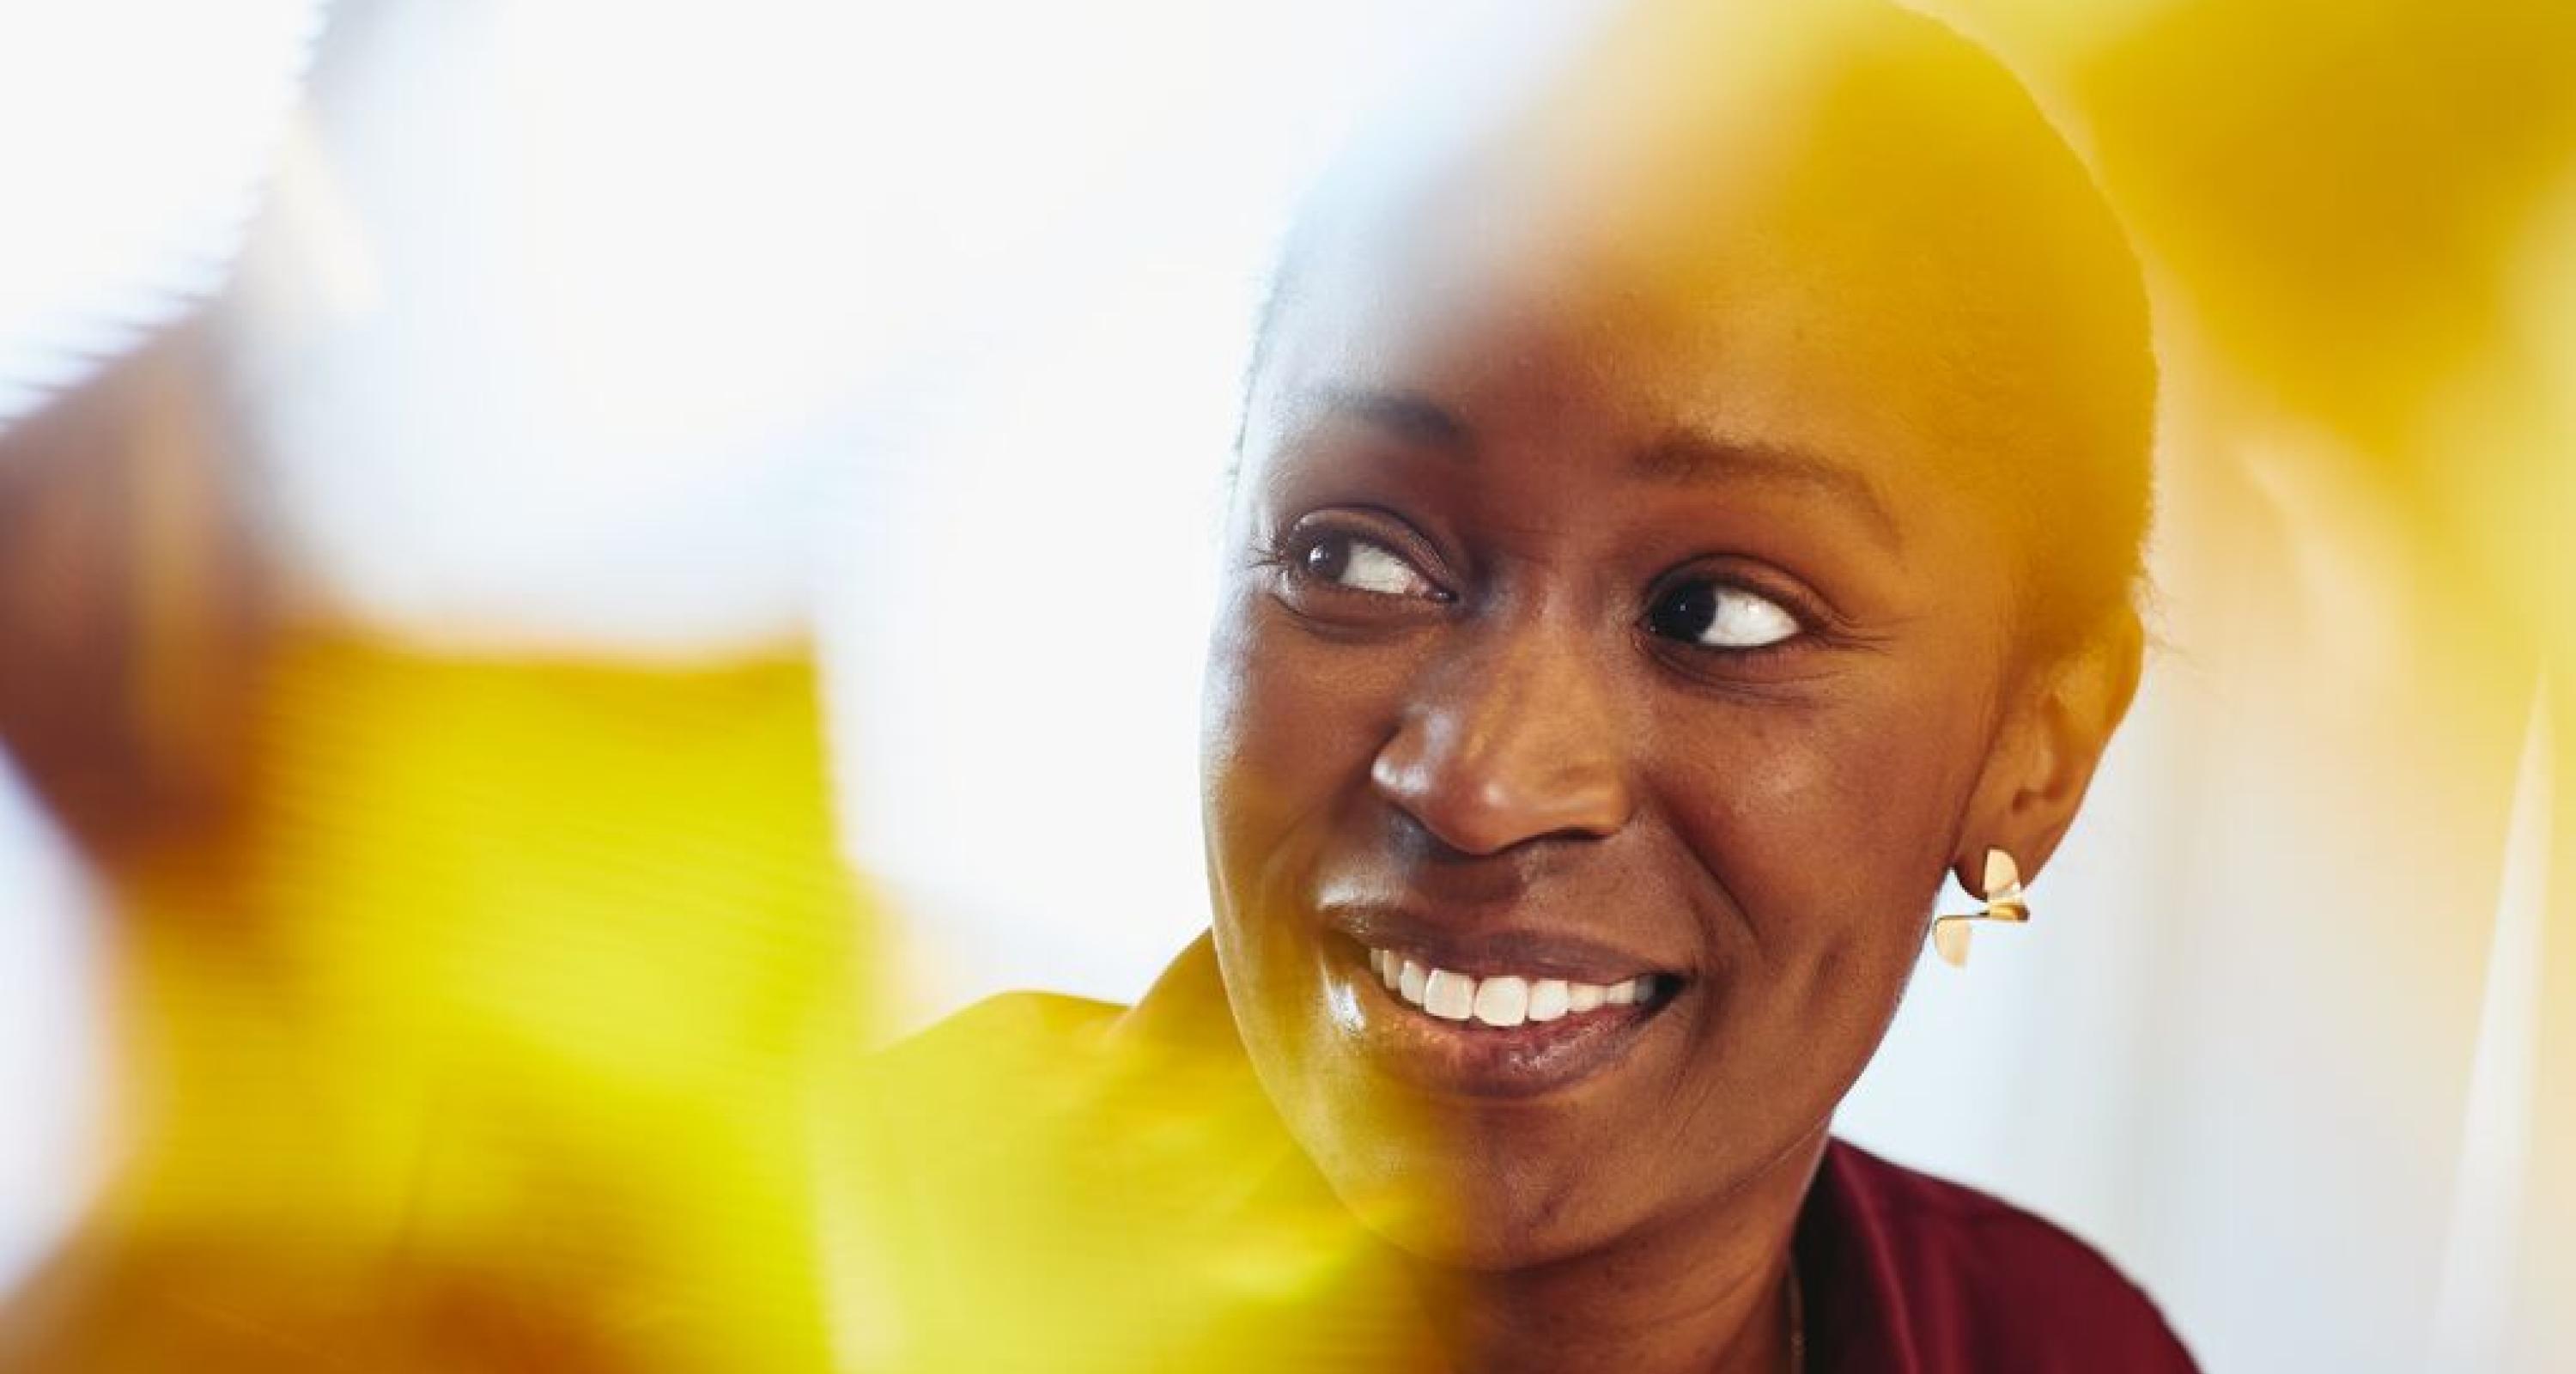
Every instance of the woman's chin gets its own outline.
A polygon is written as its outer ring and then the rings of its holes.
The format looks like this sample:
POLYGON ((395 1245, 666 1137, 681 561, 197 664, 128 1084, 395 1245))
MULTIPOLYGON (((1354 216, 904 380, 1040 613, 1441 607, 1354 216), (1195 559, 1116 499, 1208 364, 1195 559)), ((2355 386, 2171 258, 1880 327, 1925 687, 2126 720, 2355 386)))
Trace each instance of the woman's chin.
POLYGON ((1467 1273, 1506 1273, 1536 1268, 1562 1256, 1560 1251, 1525 1233, 1508 1232, 1488 1227, 1455 1227, 1444 1230, 1429 1230, 1407 1237, 1384 1237, 1410 1257, 1425 1264, 1467 1273))
POLYGON ((1366 1181, 1335 1179, 1334 1190, 1361 1227, 1410 1260, 1437 1267, 1475 1272, 1504 1272, 1532 1268, 1582 1253, 1599 1239, 1586 1237, 1561 1208, 1532 1206, 1512 1195, 1485 1197, 1453 1187, 1424 1187, 1423 1180, 1439 1178, 1439 1173, 1414 1170, 1366 1181))

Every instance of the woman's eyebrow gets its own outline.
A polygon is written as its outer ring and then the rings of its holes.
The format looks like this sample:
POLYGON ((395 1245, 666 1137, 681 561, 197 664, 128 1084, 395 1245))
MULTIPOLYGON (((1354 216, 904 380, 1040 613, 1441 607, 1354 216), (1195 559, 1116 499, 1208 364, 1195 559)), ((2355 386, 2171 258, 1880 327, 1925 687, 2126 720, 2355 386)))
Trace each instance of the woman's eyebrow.
POLYGON ((1804 449, 1765 442, 1718 437, 1695 429, 1676 429, 1634 455, 1631 471, 1641 479, 1661 483, 1688 485, 1752 482, 1809 488, 1850 507, 1891 548, 1902 547, 1903 537, 1888 505, 1873 482, 1861 472, 1804 449))
MULTIPOLYGON (((1904 538, 1887 502, 1866 474, 1803 448, 1761 441, 1719 437, 1695 428, 1676 428, 1633 456, 1630 471, 1642 480, 1675 485, 1717 485, 1736 481, 1809 488, 1850 507, 1890 549, 1901 549, 1904 538)), ((1407 443, 1464 461, 1476 455, 1475 439, 1464 419, 1421 393, 1331 385, 1312 391, 1311 403, 1325 415, 1353 418, 1407 443)))
POLYGON ((1471 432, 1463 420, 1433 400, 1418 393, 1335 386, 1317 389, 1313 399, 1325 414, 1355 418, 1411 444, 1436 449, 1458 458, 1472 458, 1475 446, 1471 432))

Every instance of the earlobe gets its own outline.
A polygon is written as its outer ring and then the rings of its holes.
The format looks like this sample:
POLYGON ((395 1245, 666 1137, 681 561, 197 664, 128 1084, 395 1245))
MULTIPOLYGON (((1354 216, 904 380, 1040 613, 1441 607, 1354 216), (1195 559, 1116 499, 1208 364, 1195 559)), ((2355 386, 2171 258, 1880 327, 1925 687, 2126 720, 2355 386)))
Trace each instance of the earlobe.
POLYGON ((2135 614, 2124 609, 2112 624, 2031 676, 2002 727, 1973 801, 1965 834, 1974 841, 1951 861, 1958 883, 1984 900, 1980 912, 1941 915, 1933 921, 1935 951, 1952 966, 1964 966, 1973 922, 2025 922, 2030 919, 2022 884, 2047 861, 2073 821, 2103 753, 2134 698, 2143 658, 2143 630, 2135 614))
POLYGON ((2017 865, 2007 850, 1989 847, 1985 854, 1980 890, 1984 906, 1977 912, 1937 915, 1931 929, 1937 954, 1954 967, 1965 967, 1972 925, 1978 922, 2026 923, 2031 919, 2017 865))
POLYGON ((2125 607, 2081 643, 2028 674, 2002 730, 1971 807, 1963 848, 1952 864, 1962 888, 1979 891, 1986 849, 1999 846, 2019 858, 2024 879, 2041 870, 2075 819, 2105 750, 2133 701, 2142 669, 2145 633, 2137 615, 2125 607))

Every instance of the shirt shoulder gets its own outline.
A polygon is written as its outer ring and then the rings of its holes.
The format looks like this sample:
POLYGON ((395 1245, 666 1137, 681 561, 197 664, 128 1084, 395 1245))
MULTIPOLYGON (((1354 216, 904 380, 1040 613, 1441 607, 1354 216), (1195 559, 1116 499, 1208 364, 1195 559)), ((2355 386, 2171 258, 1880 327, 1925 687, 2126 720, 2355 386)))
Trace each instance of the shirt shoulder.
POLYGON ((1838 1140, 1830 1147, 1818 1181, 1840 1233, 1822 1245, 1842 1287, 1864 1287, 1892 1327, 1883 1334, 1891 1345, 1910 1350, 1910 1367, 1928 1371, 1999 1369, 2154 1374, 2186 1374, 2198 1368, 2153 1301, 2100 1251, 2061 1226, 1985 1192, 1893 1163, 1838 1140))
POLYGON ((1103 1037, 1124 1009, 1112 1004, 1050 993, 1009 993, 988 998, 859 1060, 848 1105, 878 1165, 942 1173, 993 1168, 1003 1159, 1033 1163, 1061 1144, 1051 1139, 1085 1124, 1099 1092, 1103 1037))
POLYGON ((982 1053, 1002 1052, 1013 1055, 1063 1056, 1095 1040, 1126 1010, 1117 1004, 1057 993, 1025 991, 999 994, 975 1003, 875 1053, 876 1064, 899 1071, 920 1060, 957 1053, 969 1046, 982 1053))

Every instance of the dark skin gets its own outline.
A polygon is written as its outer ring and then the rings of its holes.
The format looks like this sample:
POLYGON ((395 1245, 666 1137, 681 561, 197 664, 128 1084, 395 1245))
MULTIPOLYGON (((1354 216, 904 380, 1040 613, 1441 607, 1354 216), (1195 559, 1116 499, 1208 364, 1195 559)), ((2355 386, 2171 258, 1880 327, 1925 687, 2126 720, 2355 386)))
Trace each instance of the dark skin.
POLYGON ((1275 320, 1249 408, 1210 674, 1204 765, 1219 966, 1253 1066, 1298 1141, 1360 1218, 1410 1256, 1462 1368, 1774 1369, 1786 1362, 1789 1239, 1836 1106, 1877 1047, 1915 964, 1945 869, 1976 893, 1989 845, 2036 875, 2062 838, 2137 682, 2141 635, 2125 608, 2043 652, 2031 632, 2035 552, 2007 513, 2015 473, 2092 440, 2087 424, 2011 387, 1961 386, 1960 373, 2033 376, 2064 351, 2041 291, 1997 291, 2016 251, 1984 234, 1923 232, 1930 208, 1895 199, 1866 233, 1835 217, 1876 170, 1824 94, 1772 108, 1765 141, 1713 135, 1542 112, 1416 173, 1323 234, 1275 320), (1499 1095, 1390 1070, 1386 1040, 1419 1014, 1374 987, 1343 914, 1395 908, 1428 937, 1582 938, 1656 975, 1655 1003, 1607 1066, 1533 1094, 1499 1095))

